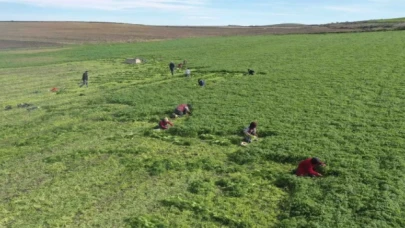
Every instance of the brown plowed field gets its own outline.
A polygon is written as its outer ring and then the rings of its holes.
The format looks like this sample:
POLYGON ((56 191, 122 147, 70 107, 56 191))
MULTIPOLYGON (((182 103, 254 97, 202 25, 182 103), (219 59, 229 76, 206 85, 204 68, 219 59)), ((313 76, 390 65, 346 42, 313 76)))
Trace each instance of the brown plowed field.
POLYGON ((69 22, 0 22, 0 49, 9 49, 29 47, 46 47, 62 44, 92 43, 109 42, 130 42, 160 40, 192 37, 215 36, 250 35, 273 34, 314 33, 339 32, 347 32, 352 29, 332 29, 322 26, 288 26, 284 27, 278 26, 248 27, 229 26, 219 27, 192 27, 160 26, 150 26, 130 24, 110 23, 69 22))
POLYGON ((63 44, 92 43, 111 42, 127 42, 148 41, 170 39, 194 37, 249 35, 280 34, 324 33, 362 31, 362 27, 349 26, 329 25, 297 25, 291 24, 272 26, 242 27, 243 26, 203 27, 171 26, 151 26, 131 24, 115 23, 81 22, 0 22, 0 49, 7 49, 56 46, 63 44))
POLYGON ((0 50, 9 49, 29 48, 51 47, 54 47, 61 46, 61 44, 48 42, 31 41, 27 41, 9 40, 0 40, 0 50))

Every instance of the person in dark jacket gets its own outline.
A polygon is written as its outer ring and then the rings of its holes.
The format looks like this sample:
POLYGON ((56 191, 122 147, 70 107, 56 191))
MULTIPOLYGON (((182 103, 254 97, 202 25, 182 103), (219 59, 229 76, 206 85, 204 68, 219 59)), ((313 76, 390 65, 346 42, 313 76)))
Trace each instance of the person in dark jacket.
POLYGON ((205 81, 201 79, 198 79, 198 83, 201 87, 205 86, 205 81))
POLYGON ((320 158, 312 157, 314 158, 309 158, 300 162, 296 171, 296 175, 299 176, 309 176, 313 177, 318 176, 322 176, 322 175, 314 170, 316 167, 321 166, 326 166, 325 163, 322 162, 318 159, 320 158))
POLYGON ((251 69, 248 69, 248 75, 254 75, 255 73, 255 71, 251 69))
POLYGON ((175 65, 173 62, 170 62, 169 66, 172 76, 174 75, 175 65))
POLYGON ((160 129, 165 130, 169 128, 169 124, 171 126, 173 126, 173 122, 172 124, 166 116, 165 118, 160 121, 159 124, 160 129))
POLYGON ((174 113, 176 117, 180 116, 180 117, 187 114, 191 114, 191 110, 192 108, 191 104, 182 104, 178 105, 174 111, 174 113))
POLYGON ((243 132, 245 135, 245 141, 249 143, 250 143, 258 137, 257 132, 257 122, 251 122, 249 126, 243 130, 243 132))
POLYGON ((82 76, 82 84, 79 86, 82 87, 83 85, 87 85, 85 86, 88 87, 88 71, 85 71, 82 76))

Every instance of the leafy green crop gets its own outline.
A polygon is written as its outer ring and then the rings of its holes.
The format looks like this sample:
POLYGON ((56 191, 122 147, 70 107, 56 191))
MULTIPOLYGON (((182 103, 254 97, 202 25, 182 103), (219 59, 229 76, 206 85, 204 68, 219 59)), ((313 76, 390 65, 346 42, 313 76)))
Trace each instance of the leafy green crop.
POLYGON ((0 102, 2 106, 0 128, 0 227, 92 227, 96 226, 109 227, 405 227, 405 181, 404 130, 405 125, 404 32, 373 33, 200 38, 144 43, 72 46, 58 51, 27 53, 7 51, 0 54, 0 102), (327 163, 322 178, 297 177, 292 173, 299 161, 315 155, 327 163), (174 126, 165 131, 154 130, 160 119, 171 116, 175 107, 182 103, 192 103, 194 108, 192 115, 173 119, 174 126), (258 121, 259 140, 245 147, 239 146, 243 138, 242 130, 252 121, 258 121), (182 62, 185 58, 192 73, 187 79, 182 70, 171 76, 168 67, 169 61, 182 62), (126 65, 124 59, 135 55, 147 59, 147 63, 140 65, 126 65), (89 70, 89 88, 78 87, 84 70, 89 70), (33 104, 35 110, 17 106, 23 103, 33 104), (206 87, 197 86, 197 78, 205 79, 206 87), (257 72, 254 76, 245 75, 249 67, 257 72), (61 89, 56 93, 50 91, 54 87, 61 89))

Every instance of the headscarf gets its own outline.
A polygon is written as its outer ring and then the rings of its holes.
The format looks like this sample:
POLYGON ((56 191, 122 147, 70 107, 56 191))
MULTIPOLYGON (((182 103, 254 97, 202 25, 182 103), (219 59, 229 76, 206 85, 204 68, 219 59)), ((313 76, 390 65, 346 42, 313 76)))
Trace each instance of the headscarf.
POLYGON ((252 129, 256 128, 257 126, 257 122, 251 122, 249 128, 252 129))

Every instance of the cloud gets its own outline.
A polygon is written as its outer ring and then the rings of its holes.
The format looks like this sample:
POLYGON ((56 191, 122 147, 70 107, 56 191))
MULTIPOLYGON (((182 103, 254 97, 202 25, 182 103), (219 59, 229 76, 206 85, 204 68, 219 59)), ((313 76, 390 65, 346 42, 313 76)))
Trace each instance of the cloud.
POLYGON ((127 10, 141 8, 157 9, 168 10, 180 10, 195 9, 204 6, 207 2, 207 0, 131 0, 66 0, 58 0, 60 1, 52 0, 0 0, 0 2, 5 2, 25 4, 34 5, 42 7, 74 8, 77 9, 83 8, 88 9, 115 10, 127 10))
POLYGON ((389 5, 401 5, 405 3, 405 0, 368 0, 368 2, 370 2, 372 4, 389 5))
POLYGON ((390 0, 368 0, 369 2, 376 3, 390 3, 394 1, 390 0))
POLYGON ((196 20, 215 20, 219 19, 219 17, 207 16, 189 16, 185 19, 196 20))
POLYGON ((369 13, 374 12, 376 11, 369 8, 365 8, 367 7, 354 5, 352 6, 328 6, 322 7, 327 10, 338 11, 348 13, 369 13))
POLYGON ((257 6, 262 6, 279 7, 289 7, 302 6, 306 6, 310 5, 309 3, 295 2, 284 1, 280 1, 272 2, 265 1, 263 2, 259 2, 253 3, 257 6))

